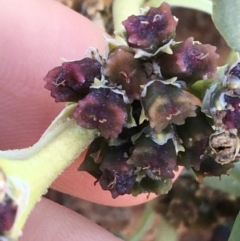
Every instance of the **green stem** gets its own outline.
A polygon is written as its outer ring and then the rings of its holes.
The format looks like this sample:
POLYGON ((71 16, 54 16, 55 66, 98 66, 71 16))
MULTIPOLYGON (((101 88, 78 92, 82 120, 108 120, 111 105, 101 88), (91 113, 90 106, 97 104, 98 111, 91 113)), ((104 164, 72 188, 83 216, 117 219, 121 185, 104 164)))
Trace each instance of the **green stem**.
POLYGON ((177 241, 178 239, 177 230, 162 217, 159 224, 158 230, 157 237, 156 241, 166 241, 164 240, 171 241, 177 241))
POLYGON ((188 88, 188 91, 192 94, 198 98, 202 101, 205 95, 207 89, 209 89, 214 82, 214 80, 213 79, 210 79, 206 80, 200 80, 195 83, 188 88))
POLYGON ((149 201, 145 208, 141 222, 137 229, 136 229, 134 233, 131 237, 126 240, 130 241, 137 241, 142 240, 142 238, 144 235, 149 229, 152 225, 155 216, 155 212, 153 211, 153 207, 154 201, 151 201, 150 203, 149 201))
POLYGON ((25 192, 25 199, 23 203, 25 207, 19 207, 22 213, 18 213, 12 229, 5 235, 11 240, 16 240, 18 237, 31 210, 40 199, 42 195, 56 178, 62 173, 64 169, 70 165, 74 159, 78 157, 87 147, 96 136, 96 131, 83 129, 76 124, 75 120, 71 118, 72 111, 75 105, 68 105, 50 126, 37 143, 31 147, 25 149, 19 150, 0 151, 0 167, 8 178, 12 179, 13 177, 18 180, 14 188, 19 195, 19 192, 25 192), (20 182, 25 189, 26 190, 17 190, 20 182))

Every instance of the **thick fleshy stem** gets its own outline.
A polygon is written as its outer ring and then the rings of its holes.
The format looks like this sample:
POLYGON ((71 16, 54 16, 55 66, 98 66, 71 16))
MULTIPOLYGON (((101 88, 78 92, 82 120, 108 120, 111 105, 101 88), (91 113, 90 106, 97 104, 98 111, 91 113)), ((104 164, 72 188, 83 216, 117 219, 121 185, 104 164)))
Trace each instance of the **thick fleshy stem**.
MULTIPOLYGON (((65 168, 71 164, 73 160, 79 156, 87 147, 96 136, 97 131, 84 129, 77 125, 75 120, 71 118, 72 112, 75 105, 68 105, 63 111, 54 121, 36 144, 31 147, 25 149, 19 150, 0 151, 0 166, 3 172, 9 180, 16 180, 16 182, 12 182, 8 187, 15 190, 8 190, 12 193, 17 193, 21 192, 24 196, 19 204, 18 209, 19 213, 17 213, 16 218, 11 229, 3 235, 10 240, 17 240, 25 223, 28 216, 35 205, 40 199, 43 194, 51 184, 62 172, 65 168)), ((18 197, 13 197, 18 204, 18 197)))

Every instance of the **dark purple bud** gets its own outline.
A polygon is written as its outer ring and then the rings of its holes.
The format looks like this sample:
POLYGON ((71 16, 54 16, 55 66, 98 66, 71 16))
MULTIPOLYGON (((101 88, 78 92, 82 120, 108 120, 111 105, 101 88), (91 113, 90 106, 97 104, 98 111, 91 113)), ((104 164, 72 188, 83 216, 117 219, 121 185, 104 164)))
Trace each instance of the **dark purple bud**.
POLYGON ((121 131, 125 122, 127 117, 125 104, 121 96, 115 93, 108 88, 102 88, 96 89, 92 88, 89 94, 83 99, 78 102, 78 106, 73 110, 73 115, 79 125, 84 128, 91 129, 98 129, 102 136, 106 138, 116 138, 121 131))
POLYGON ((147 87, 146 95, 142 98, 142 102, 145 114, 149 120, 151 128, 155 129, 155 131, 159 133, 166 127, 171 123, 173 123, 178 125, 183 124, 186 118, 196 116, 195 112, 196 106, 192 104, 188 97, 184 93, 181 89, 173 85, 169 84, 167 85, 159 81, 156 81, 147 87))
POLYGON ((136 177, 134 173, 134 168, 130 165, 126 163, 129 156, 129 150, 132 145, 131 143, 127 143, 119 146, 109 146, 103 150, 101 154, 102 156, 102 161, 100 167, 100 169, 103 173, 99 180, 99 182, 103 190, 108 190, 111 192, 113 199, 121 195, 127 194, 131 194, 132 192, 136 177))
POLYGON ((157 61, 160 66, 161 71, 162 75, 166 78, 178 77, 178 79, 190 81, 191 85, 194 81, 212 78, 216 77, 217 61, 219 55, 215 52, 217 48, 208 44, 204 44, 194 43, 192 36, 185 41, 179 44, 177 44, 171 47, 174 54, 161 53, 158 57, 157 61))
POLYGON ((121 85, 123 90, 125 90, 130 102, 133 102, 134 99, 139 99, 142 91, 141 85, 147 84, 147 80, 145 72, 140 59, 134 58, 134 53, 129 50, 128 48, 124 47, 118 47, 111 53, 106 63, 106 67, 104 71, 104 74, 109 77, 109 85, 121 85))
POLYGON ((233 96, 225 95, 224 98, 226 105, 225 115, 222 120, 224 125, 226 129, 239 129, 240 127, 240 97, 236 96, 233 96))
POLYGON ((146 15, 141 15, 137 16, 133 15, 126 20, 122 22, 126 30, 127 40, 130 47, 139 48, 143 49, 150 52, 154 52, 160 47, 167 43, 170 39, 174 37, 175 33, 175 30, 177 23, 176 19, 172 15, 170 7, 167 3, 162 3, 160 7, 156 8, 151 7, 146 15))
POLYGON ((152 139, 143 135, 138 139, 136 140, 135 145, 133 152, 128 161, 129 164, 133 164, 139 171, 144 173, 148 176, 153 179, 166 178, 174 178, 174 172, 173 172, 176 167, 176 158, 177 158, 176 154, 175 147, 172 141, 170 139, 165 145, 160 145, 151 140, 152 139))
POLYGON ((6 232, 9 231, 12 227, 13 226, 17 211, 17 206, 13 204, 13 201, 9 198, 5 199, 0 203, 0 235, 4 233, 2 232, 6 232))
POLYGON ((209 147, 209 139, 210 135, 214 132, 205 115, 198 108, 196 117, 187 118, 183 125, 176 126, 176 130, 178 135, 182 141, 185 150, 184 152, 180 151, 178 154, 178 163, 184 166, 188 169, 192 166, 195 170, 199 170, 201 163, 207 156, 205 155, 207 150, 209 147))
POLYGON ((96 60, 89 58, 85 58, 78 61, 66 62, 62 64, 62 66, 57 67, 49 71, 44 79, 47 83, 46 82, 45 88, 51 91, 51 95, 55 100, 57 102, 64 102, 71 101, 76 102, 85 96, 88 92, 90 86, 93 82, 95 78, 100 78, 101 74, 101 64, 96 60))

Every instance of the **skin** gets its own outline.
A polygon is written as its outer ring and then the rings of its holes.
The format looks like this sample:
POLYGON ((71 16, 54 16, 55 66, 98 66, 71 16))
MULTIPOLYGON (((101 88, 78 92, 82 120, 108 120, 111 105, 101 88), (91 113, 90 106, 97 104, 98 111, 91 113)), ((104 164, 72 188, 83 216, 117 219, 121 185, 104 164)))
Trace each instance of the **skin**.
MULTIPOLYGON (((64 106, 63 104, 56 104, 50 96, 48 91, 43 88, 44 84, 42 80, 48 71, 54 67, 60 65, 60 57, 70 60, 83 58, 87 48, 91 46, 97 47, 101 53, 104 49, 105 44, 102 31, 83 17, 53 0, 0 0, 0 31, 1 35, 0 42, 1 49, 0 54, 1 59, 0 78, 0 128, 1 132, 0 149, 4 150, 28 147, 35 143, 64 106)), ((85 241, 96 240, 120 240, 109 233, 83 217, 63 207, 48 200, 42 199, 37 205, 28 220, 20 240, 25 241, 81 240, 85 241)), ((102 204, 114 206, 127 206, 140 204, 156 197, 151 194, 148 200, 146 195, 141 195, 135 198, 129 195, 113 200, 109 192, 101 190, 99 186, 93 186, 94 179, 88 174, 76 171, 84 156, 83 154, 52 184, 53 188, 62 192, 91 201, 102 204)))

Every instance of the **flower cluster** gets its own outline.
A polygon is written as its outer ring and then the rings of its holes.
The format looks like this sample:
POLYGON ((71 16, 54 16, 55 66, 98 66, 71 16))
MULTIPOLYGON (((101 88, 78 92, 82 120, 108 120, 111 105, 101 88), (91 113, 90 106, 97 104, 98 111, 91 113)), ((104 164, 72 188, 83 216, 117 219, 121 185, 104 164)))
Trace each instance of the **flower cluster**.
MULTIPOLYGON (((90 146, 85 160, 78 170, 85 170, 95 177, 104 190, 109 190, 114 198, 119 195, 130 194, 136 195, 145 192, 163 193, 167 192, 171 185, 171 180, 179 165, 194 169, 199 175, 214 175, 219 176, 227 171, 231 166, 238 152, 236 134, 229 130, 240 128, 237 119, 240 114, 239 99, 237 95, 239 88, 229 88, 223 98, 225 103, 224 113, 217 111, 212 119, 203 113, 197 105, 191 101, 191 89, 199 80, 217 82, 217 60, 219 56, 215 53, 216 48, 210 45, 197 42, 191 37, 182 42, 174 42, 175 31, 178 20, 172 15, 170 7, 167 3, 163 3, 157 8, 145 8, 139 16, 132 15, 122 23, 125 28, 120 34, 125 39, 125 45, 109 38, 105 54, 100 55, 96 49, 90 48, 84 59, 70 62, 65 62, 60 66, 50 71, 45 78, 46 83, 45 87, 51 91, 51 96, 55 98, 56 102, 63 101, 78 102, 72 116, 81 127, 99 130, 100 135, 90 146), (224 137, 212 127, 213 122, 220 117, 225 127, 224 137), (227 151, 234 155, 226 162, 227 151), (215 152, 223 153, 217 156, 215 152), (231 146, 226 142, 230 140, 231 146), (229 91, 234 93, 229 96, 229 91)), ((238 65, 229 71, 229 76, 235 80, 240 73, 238 65)), ((217 99, 211 97, 212 103, 217 99)), ((233 81, 227 85, 233 86, 233 81)), ((222 93, 217 94, 222 99, 222 93)))

